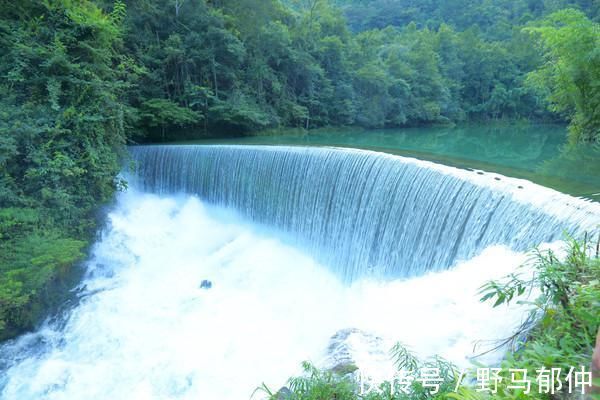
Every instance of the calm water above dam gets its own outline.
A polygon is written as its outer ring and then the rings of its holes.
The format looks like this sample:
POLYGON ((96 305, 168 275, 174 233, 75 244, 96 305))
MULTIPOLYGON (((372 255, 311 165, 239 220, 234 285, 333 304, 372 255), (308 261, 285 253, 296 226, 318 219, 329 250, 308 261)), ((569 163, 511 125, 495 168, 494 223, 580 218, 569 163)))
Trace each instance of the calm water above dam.
POLYGON ((287 131, 277 135, 267 135, 228 139, 194 141, 189 143, 301 145, 356 147, 409 156, 463 168, 470 168, 496 172, 509 176, 527 179, 572 195, 600 200, 600 149, 589 146, 569 147, 566 142, 566 127, 562 125, 529 125, 484 124, 450 128, 446 127, 373 130, 367 131, 355 129, 325 129, 307 132, 287 131))

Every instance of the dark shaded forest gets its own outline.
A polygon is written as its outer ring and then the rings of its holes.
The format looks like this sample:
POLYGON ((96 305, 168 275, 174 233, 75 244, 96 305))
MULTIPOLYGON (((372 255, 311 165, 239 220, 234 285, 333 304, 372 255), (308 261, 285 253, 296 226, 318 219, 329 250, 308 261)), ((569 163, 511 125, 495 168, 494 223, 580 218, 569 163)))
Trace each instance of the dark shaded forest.
POLYGON ((99 206, 107 203, 124 183, 117 179, 126 143, 251 134, 264 129, 294 127, 308 129, 328 126, 399 127, 495 120, 566 121, 569 125, 571 143, 596 143, 600 137, 600 61, 599 4, 592 0, 420 0, 286 0, 186 0, 78 1, 70 0, 1 2, 0 7, 0 277, 0 340, 32 327, 55 297, 50 288, 68 281, 73 265, 81 259, 97 227, 99 206))

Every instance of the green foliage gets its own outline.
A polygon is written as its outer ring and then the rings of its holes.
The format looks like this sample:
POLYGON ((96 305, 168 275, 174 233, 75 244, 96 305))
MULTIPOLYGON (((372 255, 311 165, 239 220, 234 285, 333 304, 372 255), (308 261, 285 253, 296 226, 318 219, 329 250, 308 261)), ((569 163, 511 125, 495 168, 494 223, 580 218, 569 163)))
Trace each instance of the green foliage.
MULTIPOLYGON (((140 84, 128 92, 127 102, 137 110, 135 131, 150 141, 205 135, 239 135, 266 129, 289 127, 310 129, 326 126, 398 127, 431 124, 446 124, 468 120, 513 119, 553 120, 560 118, 546 110, 545 95, 526 82, 527 74, 544 66, 544 58, 535 49, 531 35, 521 32, 521 27, 575 1, 557 1, 540 6, 525 0, 491 2, 479 0, 428 1, 418 2, 407 0, 328 1, 230 0, 182 2, 176 10, 171 2, 138 1, 130 2, 126 20, 125 45, 134 62, 140 66, 135 75, 140 84), (163 101, 164 109, 153 107, 163 101), (183 108, 192 113, 183 115, 183 108)), ((581 1, 581 7, 593 15, 597 9, 581 1)))
POLYGON ((123 103, 122 95, 129 86, 123 79, 129 79, 127 61, 120 52, 122 33, 119 23, 125 17, 125 4, 117 0, 113 14, 104 13, 90 1, 65 1, 0 3, 0 85, 3 95, 0 99, 0 261, 0 339, 31 328, 54 296, 49 289, 69 275, 71 266, 82 257, 82 251, 93 232, 98 205, 112 198, 125 140, 125 130, 131 109, 123 103))
MULTIPOLYGON (((37 4, 26 2, 15 7, 4 6, 6 18, 2 25, 4 54, 2 60, 3 88, 8 94, 3 111, 26 104, 36 107, 19 110, 32 120, 38 113, 58 125, 39 121, 47 130, 62 129, 61 137, 74 130, 103 131, 108 123, 121 139, 124 129, 139 140, 154 141, 206 135, 239 135, 272 128, 291 127, 308 129, 329 126, 394 127, 461 122, 467 120, 512 119, 544 120, 561 118, 545 109, 548 100, 552 111, 570 119, 574 138, 584 140, 597 135, 596 77, 598 29, 583 13, 597 20, 598 6, 582 0, 529 1, 439 0, 316 0, 310 1, 206 0, 178 2, 89 0, 76 5, 68 1, 37 4), (537 38, 544 52, 540 55, 533 45, 537 38), (557 11, 566 7, 579 7, 582 11, 557 11), (15 21, 27 22, 13 29, 15 21), (548 15, 542 24, 532 23, 548 15)), ((0 147, 10 148, 14 143, 2 140, 0 147)), ((3 179, 0 187, 18 183, 3 179)))
POLYGON ((361 384, 353 374, 342 374, 331 371, 321 371, 307 361, 302 364, 304 371, 303 375, 290 378, 286 389, 275 393, 265 385, 260 386, 256 391, 267 395, 269 399, 277 400, 281 399, 298 400, 327 400, 331 399, 350 400, 421 400, 440 399, 453 392, 458 382, 459 376, 454 366, 441 358, 421 362, 415 357, 401 344, 397 344, 392 348, 391 355, 398 369, 414 374, 419 370, 428 369, 436 369, 441 380, 439 387, 435 390, 430 387, 425 387, 421 381, 413 380, 407 388, 389 381, 382 382, 376 387, 370 387, 368 381, 361 384))
POLYGON ((600 142, 600 81, 600 25, 588 19, 583 12, 571 9, 565 9, 552 14, 535 26, 525 30, 535 36, 544 53, 546 63, 528 76, 529 83, 548 98, 551 110, 564 114, 570 121, 571 142, 600 142))
POLYGON ((83 241, 66 237, 59 229, 49 227, 37 208, 13 208, 0 209, 0 340, 17 333, 20 328, 32 326, 43 311, 43 305, 49 306, 50 300, 54 295, 48 292, 49 286, 58 281, 64 280, 69 275, 72 265, 83 257, 82 249, 87 244, 83 241))
POLYGON ((361 31, 373 29, 381 29, 387 26, 404 26, 414 22, 421 26, 435 29, 444 24, 450 25, 461 31, 474 27, 481 31, 486 38, 496 40, 510 37, 510 27, 521 25, 555 11, 569 7, 582 9, 596 20, 600 17, 600 6, 596 2, 585 0, 563 0, 541 1, 517 0, 497 0, 493 1, 479 0, 363 0, 334 0, 344 11, 349 24, 354 31, 361 31))
MULTIPOLYGON (((448 395, 452 399, 526 399, 535 398, 542 399, 563 398, 546 392, 547 388, 540 391, 540 382, 533 378, 540 369, 560 368, 564 377, 571 367, 578 368, 589 365, 596 335, 600 326, 600 316, 596 311, 600 305, 600 266, 599 249, 600 241, 593 243, 586 236, 581 242, 570 238, 566 242, 566 256, 562 260, 553 251, 534 251, 529 267, 534 271, 533 278, 524 280, 514 273, 501 282, 490 282, 482 287, 482 301, 495 300, 494 307, 506 304, 527 293, 539 293, 534 301, 523 301, 532 306, 531 317, 511 339, 514 351, 508 353, 500 365, 501 371, 496 394, 482 393, 468 387, 459 393, 448 395), (530 393, 509 388, 511 380, 510 369, 526 370, 531 384, 530 393)), ((562 393, 567 392, 563 384, 562 393)))
POLYGON ((166 128, 177 126, 187 126, 192 125, 201 119, 201 114, 184 107, 181 107, 175 103, 166 99, 151 99, 143 102, 140 108, 140 116, 141 121, 151 128, 160 127, 163 137, 166 128))
POLYGON ((321 400, 330 399, 349 400, 356 399, 357 390, 358 390, 356 382, 350 378, 342 377, 329 371, 321 371, 308 362, 303 362, 302 367, 304 372, 303 376, 291 377, 288 383, 289 389, 283 389, 277 392, 274 392, 264 384, 257 388, 254 394, 259 393, 266 395, 268 399, 275 400, 285 399, 288 400, 321 400))
POLYGON ((18 333, 20 329, 32 327, 44 312, 46 308, 53 305, 51 298, 57 297, 52 293, 52 288, 55 282, 68 279, 72 265, 83 258, 82 250, 86 243, 79 240, 62 237, 60 232, 46 232, 42 233, 33 233, 12 241, 3 242, 0 246, 0 309, 0 340, 18 333))
POLYGON ((566 258, 562 261, 551 251, 535 251, 533 261, 534 277, 528 281, 512 274, 505 282, 491 282, 482 287, 482 301, 495 300, 494 307, 510 303, 513 299, 531 290, 538 290, 540 294, 532 303, 532 315, 537 323, 524 332, 536 340, 521 342, 526 335, 515 335, 516 345, 520 350, 514 354, 514 362, 522 368, 528 368, 535 374, 535 368, 546 367, 561 367, 567 369, 571 366, 586 365, 600 324, 600 315, 595 311, 600 305, 600 259, 597 252, 597 245, 586 238, 581 242, 569 238, 566 258))
POLYGON ((336 377, 330 372, 324 372, 320 371, 310 364, 305 362, 303 365, 304 372, 308 375, 304 376, 291 378, 289 382, 290 390, 296 394, 293 398, 300 400, 317 399, 330 399, 334 398, 341 399, 351 399, 355 392, 354 384, 348 379, 336 377))

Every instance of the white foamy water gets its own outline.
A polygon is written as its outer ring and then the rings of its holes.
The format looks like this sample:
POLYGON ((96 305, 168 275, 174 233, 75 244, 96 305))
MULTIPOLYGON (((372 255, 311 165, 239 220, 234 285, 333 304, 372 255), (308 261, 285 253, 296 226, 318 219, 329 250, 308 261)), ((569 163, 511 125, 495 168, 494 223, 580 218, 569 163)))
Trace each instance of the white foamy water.
MULTIPOLYGON (((110 225, 94 250, 81 303, 72 310, 64 328, 48 326, 32 335, 47 345, 19 351, 26 356, 2 374, 2 399, 111 399, 186 399, 231 400, 248 399, 255 388, 263 382, 276 390, 291 375, 298 373, 301 360, 322 360, 330 336, 340 329, 354 327, 381 336, 388 345, 400 340, 423 357, 439 354, 462 366, 467 364, 476 340, 505 338, 521 320, 523 311, 504 307, 493 310, 489 304, 480 304, 476 293, 480 285, 492 278, 504 276, 523 262, 525 256, 502 247, 488 247, 480 255, 449 270, 403 281, 378 282, 359 280, 348 286, 309 256, 277 239, 277 234, 244 221, 227 211, 206 206, 195 197, 161 197, 145 194, 128 193, 121 196, 115 209, 110 215, 110 225), (202 280, 211 280, 211 289, 200 289, 202 280)), ((2 348, 4 356, 34 339, 30 335, 2 348)), ((368 369, 383 368, 358 353, 359 366, 368 369)))

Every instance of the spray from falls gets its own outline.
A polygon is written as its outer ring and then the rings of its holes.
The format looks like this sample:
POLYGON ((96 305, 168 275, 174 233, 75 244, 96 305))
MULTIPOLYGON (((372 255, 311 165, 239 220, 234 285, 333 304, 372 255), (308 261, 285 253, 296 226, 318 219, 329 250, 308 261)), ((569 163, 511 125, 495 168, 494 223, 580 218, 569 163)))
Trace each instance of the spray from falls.
MULTIPOLYGON (((86 399, 109 400, 245 400, 263 381, 275 390, 285 384, 287 378, 300 372, 300 362, 310 360, 321 366, 331 335, 349 326, 385 339, 378 348, 384 359, 373 360, 369 349, 356 351, 357 365, 370 376, 387 375, 391 365, 385 355, 396 340, 407 344, 421 357, 440 355, 460 365, 467 365, 475 341, 508 336, 521 319, 522 311, 517 308, 492 309, 476 300, 477 287, 487 280, 505 275, 524 260, 524 255, 495 247, 450 270, 408 280, 376 281, 360 279, 349 285, 304 252, 278 241, 275 232, 265 231, 226 210, 208 206, 194 197, 157 196, 132 192, 120 196, 118 207, 109 216, 110 227, 96 245, 88 265, 88 276, 79 288, 80 301, 63 322, 45 324, 41 329, 0 347, 0 398, 4 400, 63 400, 86 399), (201 286, 205 279, 213 283, 209 290, 201 286)), ((487 360, 497 361, 497 353, 487 360)))

